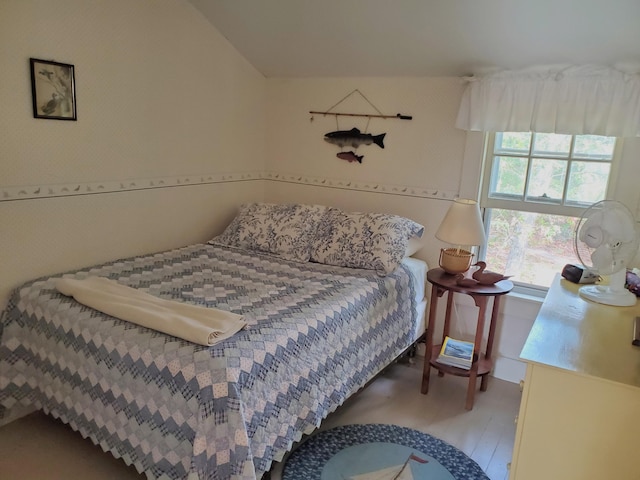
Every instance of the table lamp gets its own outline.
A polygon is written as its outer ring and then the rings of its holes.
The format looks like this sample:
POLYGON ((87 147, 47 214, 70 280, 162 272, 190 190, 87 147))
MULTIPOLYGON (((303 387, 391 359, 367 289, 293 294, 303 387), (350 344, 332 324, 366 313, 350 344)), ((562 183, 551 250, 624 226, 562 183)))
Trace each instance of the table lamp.
POLYGON ((451 205, 437 231, 435 236, 440 240, 457 246, 453 248, 441 249, 439 262, 442 269, 449 274, 457 274, 466 272, 470 267, 473 254, 461 246, 479 246, 485 242, 485 234, 479 207, 476 201, 468 199, 456 199, 451 205))

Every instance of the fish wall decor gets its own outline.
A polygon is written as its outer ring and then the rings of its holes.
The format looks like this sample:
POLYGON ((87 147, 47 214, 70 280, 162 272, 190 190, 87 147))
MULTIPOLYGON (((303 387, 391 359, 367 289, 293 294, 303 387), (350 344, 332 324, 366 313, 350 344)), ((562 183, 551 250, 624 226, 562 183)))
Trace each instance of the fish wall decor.
POLYGON ((326 142, 337 145, 343 148, 346 146, 350 146, 357 149, 360 145, 369 145, 373 143, 384 149, 384 139, 386 132, 378 135, 374 135, 363 133, 357 128, 353 128, 350 130, 340 130, 327 133, 324 138, 326 142))
MULTIPOLYGON (((336 123, 336 127, 339 128, 338 121, 338 117, 362 117, 367 119, 365 132, 369 129, 369 123, 372 118, 381 118, 386 119, 394 118, 402 120, 412 120, 413 116, 399 113, 395 115, 384 115, 359 89, 355 89, 348 94, 328 109, 324 111, 309 110, 311 123, 314 119, 313 114, 330 115, 335 116, 336 123), (336 112, 332 110, 354 94, 358 94, 377 114, 363 113, 358 113, 336 112)), ((341 150, 336 156, 351 163, 355 162, 362 163, 364 155, 357 155, 355 151, 361 145, 369 145, 373 143, 384 149, 384 140, 386 133, 376 135, 361 132, 357 127, 350 130, 337 130, 324 134, 324 140, 329 143, 339 146, 341 150), (352 147, 353 151, 345 151, 345 147, 352 147)))
POLYGON ((347 161, 350 163, 355 162, 362 163, 363 155, 359 156, 355 154, 356 153, 352 151, 344 152, 346 151, 342 151, 336 154, 336 156, 341 159, 347 161))

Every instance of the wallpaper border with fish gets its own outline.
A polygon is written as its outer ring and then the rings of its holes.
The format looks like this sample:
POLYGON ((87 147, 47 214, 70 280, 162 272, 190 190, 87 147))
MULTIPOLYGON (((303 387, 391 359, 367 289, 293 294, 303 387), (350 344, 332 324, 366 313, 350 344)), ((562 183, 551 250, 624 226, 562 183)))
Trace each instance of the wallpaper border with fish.
POLYGON ((416 186, 368 182, 301 175, 288 174, 277 172, 244 172, 238 173, 191 175, 106 181, 100 182, 82 182, 59 184, 48 184, 17 186, 0 186, 0 202, 27 200, 121 192, 212 184, 265 180, 270 181, 308 185, 319 187, 368 192, 381 194, 440 199, 453 199, 458 197, 458 192, 420 186, 416 186))
POLYGON ((459 196, 459 192, 421 186, 416 186, 359 181, 308 176, 277 173, 270 172, 266 174, 264 178, 268 180, 290 183, 305 184, 320 187, 369 192, 391 195, 407 196, 423 198, 446 199, 454 199, 459 196))
POLYGON ((250 173, 214 174, 200 175, 190 175, 132 179, 97 182, 83 182, 60 184, 45 184, 37 185, 0 187, 0 202, 33 199, 38 199, 85 195, 89 195, 154 189, 236 182, 261 180, 265 175, 261 172, 252 172, 250 173))

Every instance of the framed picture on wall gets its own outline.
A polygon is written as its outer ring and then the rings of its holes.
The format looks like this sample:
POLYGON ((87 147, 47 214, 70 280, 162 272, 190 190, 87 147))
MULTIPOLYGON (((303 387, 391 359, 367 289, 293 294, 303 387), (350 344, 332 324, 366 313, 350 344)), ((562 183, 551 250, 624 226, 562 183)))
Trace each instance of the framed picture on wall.
POLYGON ((65 120, 77 120, 74 71, 73 65, 32 58, 30 60, 33 107, 34 118, 65 120))

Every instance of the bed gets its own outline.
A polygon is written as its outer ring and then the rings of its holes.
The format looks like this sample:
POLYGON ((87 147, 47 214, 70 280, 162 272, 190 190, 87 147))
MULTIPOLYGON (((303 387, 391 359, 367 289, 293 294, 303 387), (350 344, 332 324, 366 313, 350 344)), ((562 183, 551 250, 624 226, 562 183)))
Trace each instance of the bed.
MULTIPOLYGON (((29 282, 14 292, 3 315, 0 330, 0 418, 18 406, 30 405, 64 422, 101 447, 152 478, 191 479, 258 479, 304 435, 314 432, 322 420, 415 342, 424 330, 424 262, 403 257, 390 272, 315 262, 289 259, 269 251, 243 248, 222 235, 210 242, 112 262, 29 282), (208 348, 101 313, 57 292, 54 285, 59 277, 83 278, 91 276, 105 277, 161 298, 240 313, 248 326, 230 338, 208 348)), ((318 218, 319 223, 328 216, 326 210, 318 218)), ((252 243, 260 235, 250 235, 252 243)))

